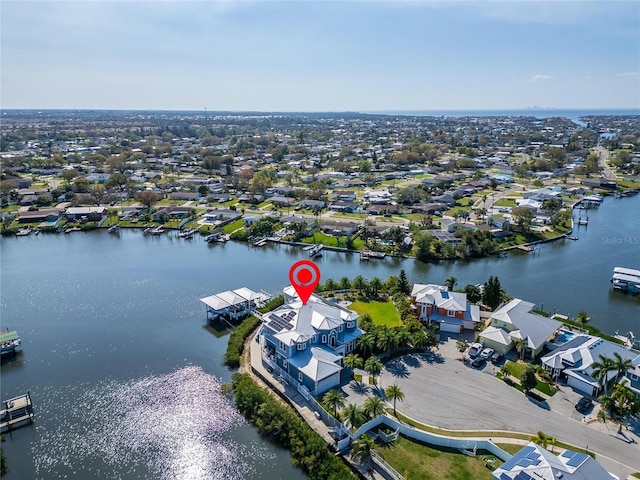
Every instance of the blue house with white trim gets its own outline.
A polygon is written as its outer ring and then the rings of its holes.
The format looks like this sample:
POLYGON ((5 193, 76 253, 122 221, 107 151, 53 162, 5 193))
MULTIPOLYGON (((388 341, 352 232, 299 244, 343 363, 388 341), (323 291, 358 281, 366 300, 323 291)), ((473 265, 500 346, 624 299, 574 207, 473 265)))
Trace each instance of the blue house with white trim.
POLYGON ((303 305, 291 286, 284 289, 285 304, 264 315, 262 326, 259 336, 263 358, 266 363, 277 366, 290 376, 299 385, 304 385, 312 394, 317 396, 342 383, 345 370, 342 364, 343 357, 356 349, 356 339, 363 333, 358 326, 358 314, 314 295, 303 305))

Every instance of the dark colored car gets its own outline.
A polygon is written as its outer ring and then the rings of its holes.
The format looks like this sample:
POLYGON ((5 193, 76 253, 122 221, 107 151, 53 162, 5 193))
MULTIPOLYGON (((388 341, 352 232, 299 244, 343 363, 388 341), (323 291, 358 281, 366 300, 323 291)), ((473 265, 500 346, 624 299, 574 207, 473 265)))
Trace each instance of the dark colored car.
POLYGON ((493 364, 497 364, 498 363, 502 360, 503 356, 503 355, 497 352, 495 352, 491 357, 491 361, 493 364))
POLYGON ((486 360, 485 359, 478 356, 479 357, 474 358, 471 364, 472 367, 475 368, 481 368, 486 362, 486 360))
POLYGON ((575 408, 578 412, 582 413, 586 413, 592 406, 593 405, 591 400, 585 397, 583 397, 575 404, 575 408))

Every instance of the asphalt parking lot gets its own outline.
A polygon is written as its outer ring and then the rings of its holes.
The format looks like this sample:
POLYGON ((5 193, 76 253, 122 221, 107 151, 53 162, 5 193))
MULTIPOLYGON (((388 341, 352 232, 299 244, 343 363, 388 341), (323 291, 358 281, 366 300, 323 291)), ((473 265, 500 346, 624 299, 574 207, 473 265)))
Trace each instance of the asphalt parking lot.
MULTIPOLYGON (((495 368, 490 362, 480 369, 473 369, 461 360, 461 355, 456 348, 454 337, 441 342, 439 348, 428 353, 407 355, 388 362, 378 380, 378 393, 390 385, 397 383, 405 394, 405 400, 397 405, 398 410, 417 421, 443 428, 466 430, 505 430, 533 434, 540 430, 558 439, 599 453, 598 459, 610 471, 624 478, 632 471, 640 471, 640 455, 638 430, 625 432, 626 438, 617 434, 617 427, 588 420, 596 416, 597 406, 586 417, 574 410, 574 404, 581 396, 566 387, 540 406, 529 399, 517 390, 495 377, 495 368), (628 465, 632 470, 623 467, 618 462, 628 465), (608 461, 603 455, 617 461, 608 461)), ((348 394, 347 402, 360 404, 376 390, 370 385, 355 386, 353 382, 343 390, 348 394)))

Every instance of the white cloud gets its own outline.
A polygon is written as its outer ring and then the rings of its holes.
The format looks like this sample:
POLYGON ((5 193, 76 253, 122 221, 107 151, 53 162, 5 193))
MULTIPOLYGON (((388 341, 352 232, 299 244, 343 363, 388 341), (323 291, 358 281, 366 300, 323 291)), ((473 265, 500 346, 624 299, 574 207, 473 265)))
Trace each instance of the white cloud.
POLYGON ((640 77, 640 72, 626 72, 622 73, 619 73, 615 76, 620 77, 640 77))
POLYGON ((537 74, 526 80, 524 81, 531 82, 544 81, 549 80, 553 80, 554 78, 553 76, 544 74, 537 74))

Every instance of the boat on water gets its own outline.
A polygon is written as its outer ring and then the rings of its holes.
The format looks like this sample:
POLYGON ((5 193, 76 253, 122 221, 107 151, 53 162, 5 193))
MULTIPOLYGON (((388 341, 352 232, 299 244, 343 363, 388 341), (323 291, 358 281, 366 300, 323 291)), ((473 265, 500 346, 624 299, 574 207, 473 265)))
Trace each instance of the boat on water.
POLYGON ((308 251, 309 253, 309 258, 317 258, 322 256, 322 250, 324 249, 324 245, 320 244, 316 244, 308 251))
POLYGON ((191 229, 183 230, 177 233, 177 237, 179 238, 192 239, 197 230, 192 228, 191 229))
POLYGON ((0 352, 2 357, 8 356, 15 355, 17 349, 21 344, 21 340, 18 335, 17 331, 12 331, 6 330, 0 333, 0 352))
POLYGON ((579 237, 575 236, 569 236, 567 237, 569 240, 573 240, 575 241, 579 239, 579 237))
POLYGON ((163 226, 158 226, 154 228, 149 232, 153 235, 160 235, 164 233, 165 231, 163 226))
POLYGON ((204 238, 207 243, 224 243, 228 241, 229 240, 229 236, 224 234, 214 233, 213 233, 204 238))
POLYGON ((31 234, 32 233, 32 229, 29 227, 21 229, 16 233, 16 236, 27 236, 31 234))
POLYGON ((616 289, 630 293, 640 293, 640 270, 632 269, 624 267, 615 267, 613 275, 611 279, 614 289, 616 289))
POLYGON ((108 232, 111 233, 115 233, 119 232, 120 228, 120 224, 116 224, 110 227, 109 226, 108 232))

